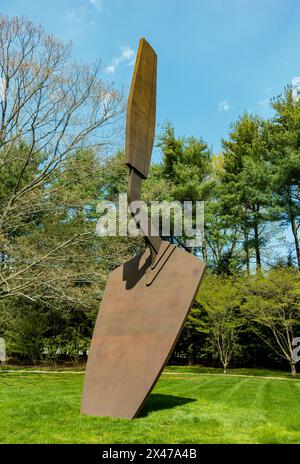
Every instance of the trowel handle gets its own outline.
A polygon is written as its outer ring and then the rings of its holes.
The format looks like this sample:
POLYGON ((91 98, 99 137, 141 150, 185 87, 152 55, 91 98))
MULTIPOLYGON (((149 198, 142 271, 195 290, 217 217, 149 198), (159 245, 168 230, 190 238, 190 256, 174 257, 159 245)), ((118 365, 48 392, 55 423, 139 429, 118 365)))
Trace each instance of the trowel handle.
POLYGON ((142 178, 147 178, 150 164, 155 132, 156 106, 156 91, 157 69, 157 57, 153 49, 143 37, 140 41, 135 64, 128 101, 126 120, 126 133, 125 162, 130 168, 134 168, 140 174, 142 178))
MULTIPOLYGON (((140 215, 139 227, 142 233, 150 247, 152 254, 153 260, 155 259, 155 255, 157 255, 162 241, 159 235, 159 232, 156 230, 147 214, 143 208, 141 201, 141 186, 142 178, 139 172, 132 168, 130 168, 128 188, 128 197, 129 209, 131 205, 135 207, 139 208, 139 217, 140 215)), ((134 215, 136 211, 131 210, 132 214, 134 215)))
MULTIPOLYGON (((128 101, 126 120, 126 131, 125 162, 129 168, 129 173, 128 196, 129 208, 131 202, 141 202, 141 183, 143 179, 147 178, 150 164, 155 133, 156 99, 157 61, 157 56, 153 49, 143 37, 140 41, 136 59, 128 101)), ((139 209, 139 214, 140 218, 139 225, 141 231, 149 245, 154 259, 157 254, 161 244, 161 239, 158 234, 154 229, 145 211, 140 204, 139 209)), ((131 211, 134 216, 133 208, 131 211)))

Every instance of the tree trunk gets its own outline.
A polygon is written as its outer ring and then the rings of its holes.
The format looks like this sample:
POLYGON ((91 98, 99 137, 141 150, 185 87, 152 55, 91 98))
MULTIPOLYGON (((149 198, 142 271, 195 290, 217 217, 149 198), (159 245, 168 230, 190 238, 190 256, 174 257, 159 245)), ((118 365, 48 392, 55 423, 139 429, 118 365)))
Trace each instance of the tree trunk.
MULTIPOLYGON (((257 218, 255 218, 254 223, 254 240, 256 259, 256 270, 258 273, 261 269, 261 260, 259 242, 259 237, 258 222, 257 218)), ((257 213, 258 211, 258 206, 257 208, 257 213)))
POLYGON ((294 363, 290 363, 291 367, 291 374, 292 376, 296 376, 296 367, 294 363))
POLYGON ((246 261, 246 266, 247 276, 250 276, 250 258, 249 251, 248 236, 248 232, 244 231, 244 246, 246 261))
POLYGON ((202 245, 202 251, 203 259, 206 263, 207 261, 207 249, 206 240, 203 240, 202 245))
POLYGON ((188 348, 188 365, 190 366, 194 365, 195 361, 194 350, 194 346, 192 343, 188 348))
POLYGON ((227 372, 228 362, 224 362, 226 363, 223 362, 223 372, 225 375, 227 372))
POLYGON ((298 268, 300 271, 300 247, 298 233, 297 226, 296 222, 295 217, 291 208, 290 206, 290 221, 294 238, 296 253, 298 268))

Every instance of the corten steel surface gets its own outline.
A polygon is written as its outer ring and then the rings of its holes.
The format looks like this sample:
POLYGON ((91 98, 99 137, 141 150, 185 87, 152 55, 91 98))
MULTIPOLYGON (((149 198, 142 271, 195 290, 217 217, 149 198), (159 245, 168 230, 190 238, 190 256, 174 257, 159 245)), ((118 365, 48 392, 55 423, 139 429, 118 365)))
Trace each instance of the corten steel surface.
POLYGON ((134 258, 118 268, 110 274, 97 320, 90 350, 82 411, 90 415, 119 417, 130 419, 136 417, 156 382, 176 342, 197 290, 205 265, 192 255, 171 245, 175 249, 150 286, 146 286, 147 272, 152 272, 149 250, 143 255, 134 258))
MULTIPOLYGON (((145 225, 149 220, 144 212, 144 223, 139 226, 149 247, 143 254, 135 257, 110 273, 95 326, 87 364, 81 412, 91 415, 130 418, 136 417, 155 384, 179 336, 199 286, 205 266, 198 258, 147 232, 145 225)), ((129 97, 126 122, 126 163, 129 167, 128 201, 140 201, 142 179, 147 177, 148 173, 155 129, 156 69, 156 54, 145 40, 141 38, 129 97)))
MULTIPOLYGON (((128 187, 128 203, 141 201, 141 183, 143 178, 147 178, 148 174, 155 132, 156 96, 157 66, 157 56, 153 49, 144 38, 140 40, 128 101, 126 120, 126 133, 125 162, 130 167, 128 187)), ((154 261, 161 244, 161 240, 157 233, 151 233, 151 225, 146 214, 143 209, 142 204, 139 207, 142 218, 140 222, 140 228, 151 250, 151 260, 154 261)))
POLYGON ((141 39, 139 45, 128 102, 126 122, 126 139, 125 154, 126 164, 130 167, 134 168, 141 174, 143 178, 147 178, 148 174, 155 132, 156 98, 157 56, 152 48, 145 39, 141 39))

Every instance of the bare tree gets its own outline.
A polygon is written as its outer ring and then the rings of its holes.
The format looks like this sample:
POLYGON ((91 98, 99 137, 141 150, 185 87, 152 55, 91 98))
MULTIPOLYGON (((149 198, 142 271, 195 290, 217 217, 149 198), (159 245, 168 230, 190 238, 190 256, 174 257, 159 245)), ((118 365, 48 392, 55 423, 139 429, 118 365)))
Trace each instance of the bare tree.
MULTIPOLYGON (((71 46, 62 42, 24 18, 0 16, 0 180, 0 298, 14 295, 31 297, 29 289, 38 281, 45 281, 44 269, 51 263, 53 273, 55 260, 70 252, 70 248, 80 246, 90 240, 92 232, 90 225, 82 230, 67 228, 59 239, 36 244, 32 250, 23 240, 22 235, 28 236, 30 224, 36 226, 38 217, 52 214, 60 207, 59 201, 66 203, 66 195, 63 199, 60 192, 76 181, 84 190, 84 182, 97 175, 97 157, 116 136, 118 129, 118 119, 123 111, 122 96, 107 82, 101 79, 101 61, 89 66, 71 61, 71 46), (89 153, 90 164, 81 171, 81 166, 70 175, 62 183, 63 174, 82 153, 89 153)), ((84 206, 82 201, 80 205, 81 211, 84 206)))

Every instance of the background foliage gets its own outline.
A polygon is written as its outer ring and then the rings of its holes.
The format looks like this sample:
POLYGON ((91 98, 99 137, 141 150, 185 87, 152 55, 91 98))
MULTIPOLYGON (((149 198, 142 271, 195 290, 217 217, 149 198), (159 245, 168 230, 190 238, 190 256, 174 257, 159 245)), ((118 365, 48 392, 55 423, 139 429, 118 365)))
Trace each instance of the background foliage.
MULTIPOLYGON (((0 128, 0 335, 5 337, 11 362, 77 362, 85 359, 108 272, 144 248, 142 238, 98 237, 95 233, 98 201, 103 200, 115 201, 119 193, 127 190, 127 170, 123 161, 120 115, 124 114, 124 98, 113 86, 102 78, 101 64, 80 65, 71 61, 70 47, 24 19, 0 16, 0 69, 4 92, 1 101, 0 128)), ((239 366, 290 367, 292 374, 296 371, 291 355, 293 337, 300 334, 299 300, 300 296, 300 248, 299 243, 300 207, 300 101, 293 100, 289 86, 273 102, 274 118, 267 120, 245 112, 233 123, 219 153, 213 153, 203 139, 177 137, 171 123, 166 123, 157 136, 157 146, 161 153, 161 162, 152 165, 149 177, 143 184, 143 200, 205 201, 205 239, 200 247, 188 250, 207 262, 208 271, 172 357, 171 363, 200 363, 206 365, 239 366), (288 229, 293 241, 292 247, 283 241, 288 229), (281 245, 276 245, 276 238, 282 240, 281 245)))

